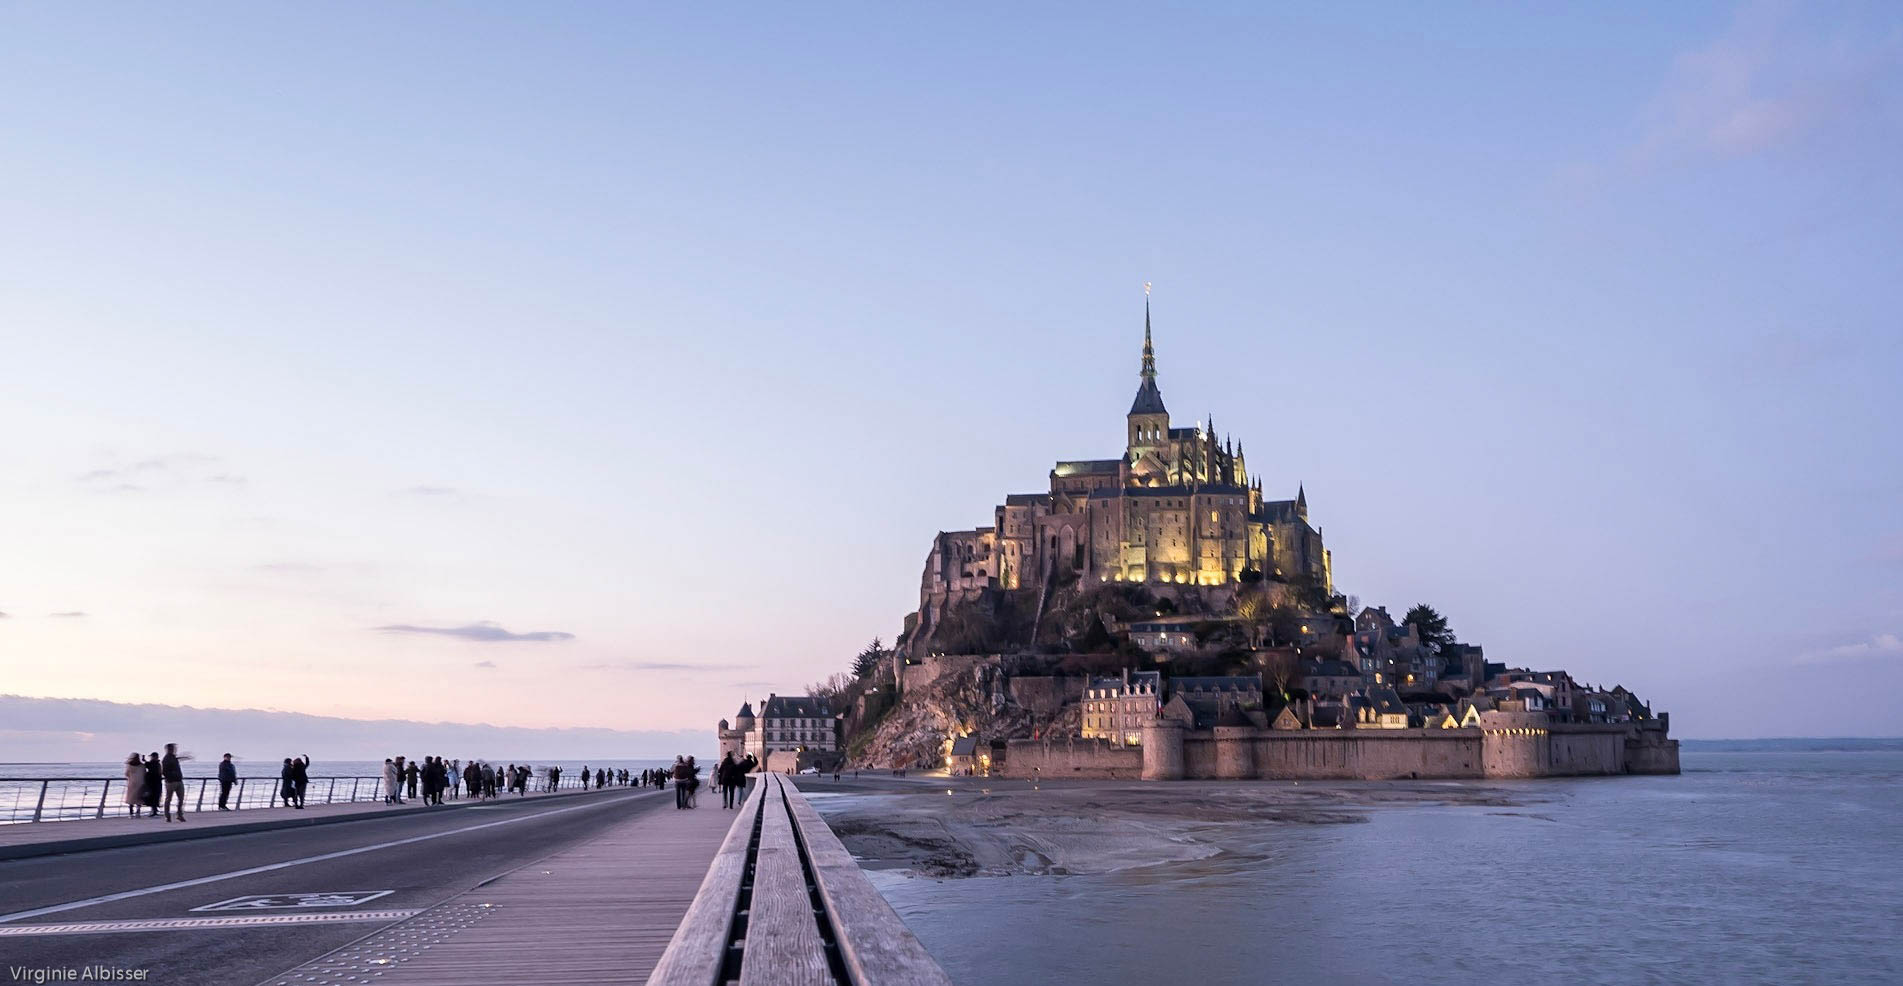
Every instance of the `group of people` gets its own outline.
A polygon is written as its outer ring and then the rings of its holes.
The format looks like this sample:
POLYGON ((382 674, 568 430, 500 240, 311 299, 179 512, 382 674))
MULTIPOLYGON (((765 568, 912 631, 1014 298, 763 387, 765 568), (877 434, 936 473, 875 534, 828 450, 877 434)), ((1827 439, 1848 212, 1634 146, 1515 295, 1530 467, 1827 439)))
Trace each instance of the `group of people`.
MULTIPOLYGON (((184 780, 181 761, 191 759, 190 754, 179 754, 176 743, 167 743, 162 757, 156 750, 143 757, 133 751, 125 763, 126 789, 124 799, 130 817, 138 817, 142 808, 149 812, 148 817, 159 817, 162 800, 165 820, 174 821, 173 805, 176 800, 176 821, 185 822, 184 780)), ((221 766, 221 809, 224 802, 224 793, 229 789, 223 783, 224 770, 221 766)))
POLYGON ((747 774, 751 773, 758 765, 757 759, 750 753, 737 761, 729 750, 715 769, 715 781, 723 797, 723 809, 733 809, 741 799, 738 793, 744 791, 747 774))
MULTIPOLYGON (((460 800, 466 787, 470 797, 485 801, 510 792, 525 797, 534 772, 530 766, 511 764, 501 766, 473 759, 467 763, 438 756, 427 756, 420 762, 412 758, 398 756, 384 760, 381 779, 385 804, 403 804, 420 796, 426 805, 441 806, 447 798, 460 800)), ((559 780, 560 768, 550 767, 551 784, 559 780)))
MULTIPOLYGON (((400 756, 384 759, 380 781, 384 803, 397 806, 420 796, 427 805, 444 805, 445 798, 460 799, 466 787, 471 798, 488 799, 511 792, 525 797, 536 774, 532 766, 512 764, 501 766, 478 760, 464 762, 431 755, 419 760, 400 756)), ((138 817, 142 810, 167 820, 185 821, 184 777, 181 763, 193 758, 168 742, 163 755, 156 751, 144 756, 132 752, 125 761, 125 803, 130 817, 138 817)), ((673 782, 677 809, 695 808, 701 772, 693 756, 682 756, 670 767, 638 770, 581 767, 579 778, 582 789, 627 786, 665 788, 673 782)), ((306 754, 282 760, 277 793, 285 806, 303 810, 312 758, 306 754)), ((759 766, 752 754, 738 760, 729 752, 715 769, 713 781, 723 795, 723 808, 735 808, 747 774, 759 766)), ((228 799, 239 778, 231 753, 224 754, 217 768, 218 811, 233 810, 228 799)), ((563 767, 548 766, 540 790, 555 792, 563 784, 563 767)))

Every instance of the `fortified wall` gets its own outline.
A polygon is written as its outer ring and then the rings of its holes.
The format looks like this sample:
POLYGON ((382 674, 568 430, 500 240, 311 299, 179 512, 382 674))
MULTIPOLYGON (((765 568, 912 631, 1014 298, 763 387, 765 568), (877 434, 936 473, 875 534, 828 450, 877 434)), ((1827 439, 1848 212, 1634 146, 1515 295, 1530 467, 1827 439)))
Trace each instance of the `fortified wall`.
POLYGON ((1160 720, 1145 727, 1141 747, 1117 747, 1102 739, 1012 740, 998 774, 1011 777, 1067 777, 1160 780, 1195 779, 1470 779, 1635 774, 1677 774, 1678 742, 1666 738, 1664 727, 1644 724, 1553 724, 1541 713, 1490 712, 1480 726, 1448 729, 1267 730, 1243 725, 1191 731, 1174 721, 1160 720))

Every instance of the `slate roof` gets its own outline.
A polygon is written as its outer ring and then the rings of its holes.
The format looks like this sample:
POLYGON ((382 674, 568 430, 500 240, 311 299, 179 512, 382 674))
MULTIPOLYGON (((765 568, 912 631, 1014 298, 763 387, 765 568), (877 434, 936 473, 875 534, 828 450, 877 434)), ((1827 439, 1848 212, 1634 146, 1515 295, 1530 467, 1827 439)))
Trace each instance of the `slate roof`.
POLYGON ((1177 692, 1240 692, 1259 696, 1262 692, 1262 679, 1260 674, 1240 676, 1196 676, 1174 677, 1170 679, 1171 687, 1177 692))
POLYGON ((761 718, 831 718, 832 714, 819 699, 808 696, 770 696, 763 707, 761 718))
POLYGON ((1373 690, 1368 694, 1376 711, 1381 714, 1393 714, 1406 715, 1409 710, 1392 687, 1380 687, 1373 690))
POLYGON ((1337 677, 1359 677, 1360 673, 1353 665, 1338 659, 1303 662, 1301 673, 1306 676, 1337 677))
POLYGON ((977 738, 972 736, 955 737, 951 748, 950 756, 975 757, 977 746, 977 738))
POLYGON ((738 718, 753 718, 754 716, 750 702, 744 702, 737 715, 738 718))
POLYGON ((1052 499, 1051 495, 1046 493, 1033 493, 1029 494, 1008 494, 1005 499, 1005 506, 1019 506, 1043 504, 1049 504, 1052 499))
POLYGON ((1159 391, 1152 377, 1146 376, 1141 383, 1130 410, 1129 414, 1167 413, 1159 391))

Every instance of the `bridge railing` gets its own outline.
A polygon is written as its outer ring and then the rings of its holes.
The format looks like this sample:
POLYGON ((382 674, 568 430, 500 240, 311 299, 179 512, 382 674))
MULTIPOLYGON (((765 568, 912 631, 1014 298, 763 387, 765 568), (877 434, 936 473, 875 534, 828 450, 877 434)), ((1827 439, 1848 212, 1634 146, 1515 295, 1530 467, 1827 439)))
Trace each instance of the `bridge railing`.
MULTIPOLYGON (((77 777, 17 778, 0 777, 0 824, 7 824, 125 817, 132 813, 124 800, 126 786, 124 778, 77 777)), ((381 776, 309 776, 305 789, 306 805, 340 804, 383 800, 381 776)), ((239 777, 228 794, 225 805, 234 810, 282 807, 282 779, 278 777, 239 777)), ((190 776, 183 781, 186 808, 191 811, 217 810, 221 788, 216 778, 190 776)), ((578 775, 560 775, 558 784, 550 784, 545 773, 539 773, 530 779, 530 790, 540 793, 585 787, 578 775)))
POLYGON ((791 780, 775 773, 753 776, 749 794, 688 911, 648 982, 649 986, 723 986, 728 983, 827 986, 949 986, 950 980, 881 896, 791 780))
MULTIPOLYGON (((124 802, 125 784, 124 778, 8 778, 0 777, 0 824, 125 817, 130 809, 124 802)), ((306 805, 382 800, 381 778, 366 776, 311 776, 305 789, 306 805)), ((234 810, 280 807, 282 780, 268 777, 240 778, 233 786, 226 803, 234 810)), ((185 806, 193 812, 217 808, 220 789, 216 778, 187 778, 184 782, 185 806)))

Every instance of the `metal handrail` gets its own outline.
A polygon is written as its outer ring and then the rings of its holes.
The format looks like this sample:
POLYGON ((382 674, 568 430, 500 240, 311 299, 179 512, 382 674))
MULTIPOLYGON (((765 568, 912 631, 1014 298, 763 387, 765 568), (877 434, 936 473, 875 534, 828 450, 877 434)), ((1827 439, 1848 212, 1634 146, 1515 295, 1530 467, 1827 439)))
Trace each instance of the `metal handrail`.
MULTIPOLYGON (((115 804, 111 796, 115 783, 123 793, 124 777, 0 777, 0 825, 107 818, 115 804)), ((306 802, 320 798, 319 783, 324 782, 320 804, 345 804, 383 800, 381 775, 320 775, 307 778, 306 802), (351 781, 347 791, 340 789, 339 781, 351 781)), ((250 810, 279 807, 283 779, 274 776, 240 777, 236 779, 225 799, 230 810, 250 810), (248 784, 263 784, 263 793, 256 787, 246 790, 248 784)), ((203 811, 217 777, 188 777, 183 781, 195 811, 203 811), (194 781, 198 784, 195 794, 190 789, 194 781)), ((531 787, 538 792, 574 787, 580 778, 563 777, 554 788, 548 785, 546 776, 533 777, 531 787)), ((122 797, 115 805, 125 808, 122 797)))

